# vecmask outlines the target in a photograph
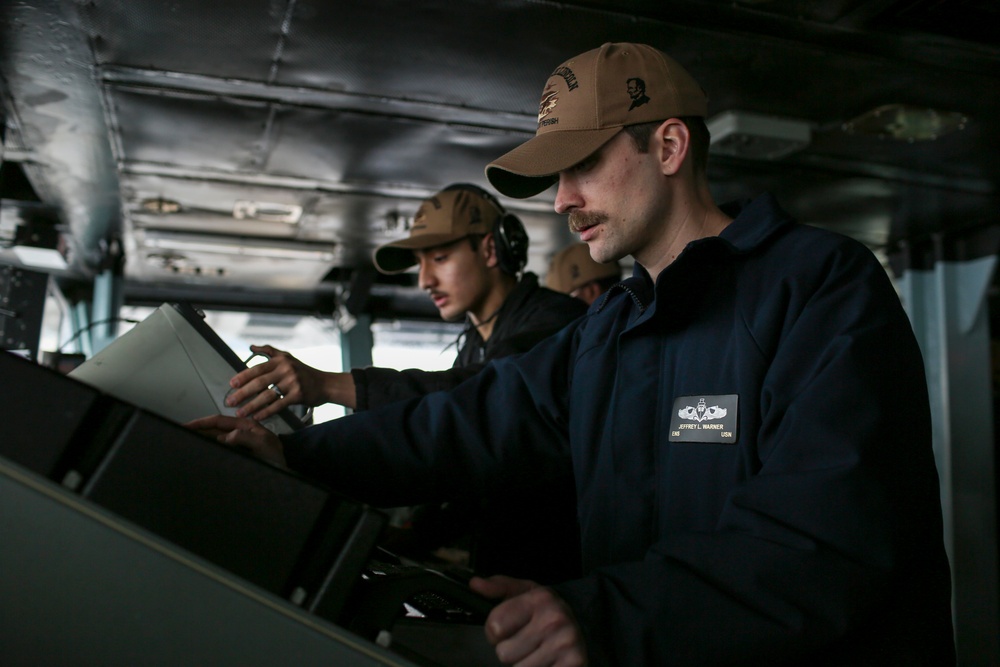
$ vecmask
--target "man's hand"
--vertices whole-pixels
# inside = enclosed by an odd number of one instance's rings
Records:
[[[353,402],[353,381],[348,373],[330,373],[310,367],[286,352],[267,345],[261,346],[251,345],[251,351],[269,357],[267,361],[242,371],[232,378],[230,384],[233,389],[225,403],[231,407],[240,406],[237,412],[238,416],[250,416],[258,420],[263,420],[291,405],[299,404],[313,407],[329,402],[335,402],[354,408],[347,403]],[[346,383],[350,384],[350,396],[343,392],[347,389]]]
[[[586,649],[581,630],[567,604],[550,589],[530,581],[500,576],[485,578],[474,577],[470,582],[470,588],[487,597],[505,599],[488,616],[485,626],[487,640],[495,646],[498,659],[503,663],[528,667],[547,665],[562,667],[579,667],[587,664]]]
[[[283,467],[287,467],[281,441],[276,435],[253,419],[217,415],[198,419],[185,424],[187,428],[197,431],[226,445],[247,449],[257,457]]]

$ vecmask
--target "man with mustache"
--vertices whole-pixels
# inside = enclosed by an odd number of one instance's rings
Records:
[[[867,248],[852,239],[797,223],[768,195],[720,207],[713,202],[706,177],[708,97],[688,72],[667,55],[645,44],[610,43],[565,61],[548,80],[536,136],[487,166],[489,182],[508,197],[529,197],[557,184],[555,203],[598,263],[633,256],[635,271],[578,321],[520,357],[497,360],[457,390],[277,439],[251,422],[217,416],[191,424],[228,442],[246,445],[262,457],[344,483],[349,492],[382,503],[425,493],[426,478],[462,488],[571,461],[576,479],[583,551],[583,577],[548,587],[505,577],[472,580],[473,589],[500,600],[484,627],[502,663],[529,665],[954,665],[950,583],[923,365],[913,332],[885,270]],[[644,81],[645,103],[633,106],[628,81]],[[462,459],[460,470],[443,470],[434,461]],[[371,488],[380,475],[392,482]],[[381,422],[400,424],[386,432]],[[375,439],[365,448],[354,440]]]
[[[523,271],[527,258],[528,238],[519,219],[506,211],[495,197],[473,184],[452,184],[421,203],[408,236],[382,245],[373,254],[376,268],[387,275],[418,267],[418,285],[427,292],[445,321],[465,321],[454,366],[446,371],[399,370],[374,367],[352,369],[342,373],[320,371],[271,346],[250,346],[270,359],[234,376],[228,404],[239,407],[238,414],[261,420],[289,405],[335,403],[357,410],[375,409],[392,402],[454,387],[477,373],[487,361],[525,351],[586,312],[580,301],[540,286],[536,274]],[[566,469],[509,485],[502,495],[467,493],[414,507],[402,530],[391,530],[385,547],[411,558],[436,561],[440,555],[451,565],[466,565],[483,574],[507,573],[550,583],[580,574],[579,539],[572,474]]]

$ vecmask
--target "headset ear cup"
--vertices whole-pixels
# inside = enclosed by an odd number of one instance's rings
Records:
[[[514,214],[504,213],[497,221],[494,236],[499,266],[505,272],[512,275],[518,274],[527,263],[528,237],[522,222]]]
[[[499,268],[510,275],[518,275],[527,264],[529,238],[522,222],[518,217],[506,211],[497,198],[492,194],[477,185],[466,183],[457,183],[446,187],[443,192],[459,189],[473,193],[492,204],[500,214],[496,220],[492,230]]]

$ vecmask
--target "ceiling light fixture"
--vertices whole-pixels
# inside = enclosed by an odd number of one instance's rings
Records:
[[[845,133],[869,136],[912,143],[919,141],[931,141],[953,132],[964,130],[969,121],[967,116],[958,112],[944,112],[929,108],[916,107],[902,104],[882,105],[843,124],[842,129]]]
[[[289,224],[296,224],[301,219],[302,207],[297,205],[274,203],[266,203],[243,200],[237,200],[234,204],[233,217],[237,219],[249,219],[264,222],[275,222]]]
[[[19,261],[26,266],[44,270],[56,270],[63,271],[69,268],[66,260],[67,246],[57,228],[51,225],[26,223],[17,226],[13,243],[11,249]]]
[[[172,200],[165,199],[161,197],[144,199],[139,205],[147,212],[158,214],[175,214],[179,212],[181,207],[179,202]]]
[[[721,113],[706,121],[711,136],[710,153],[759,160],[776,160],[803,149],[810,144],[812,125],[806,121],[765,115],[750,112],[730,110]]]
[[[241,242],[234,239],[225,238],[213,239],[209,237],[154,234],[147,233],[142,244],[143,248],[180,253],[200,253],[216,255],[238,256],[269,259],[299,260],[329,263],[336,259],[333,247],[329,244],[317,247],[305,244],[293,245],[287,243],[263,242],[247,240]]]

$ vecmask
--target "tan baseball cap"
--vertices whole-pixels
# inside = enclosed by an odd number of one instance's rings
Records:
[[[551,261],[546,276],[546,286],[550,289],[568,294],[589,282],[611,277],[621,278],[621,268],[618,262],[599,263],[591,258],[589,247],[585,242],[571,244],[555,255]]]
[[[433,247],[450,243],[473,234],[485,234],[491,231],[495,222],[502,214],[502,210],[486,193],[475,186],[454,185],[423,201],[416,214],[408,237],[379,246],[373,256],[376,268],[384,274],[401,273],[417,263],[413,250]]]
[[[582,161],[616,135],[623,126],[683,116],[706,116],[708,97],[700,86],[683,67],[664,53],[648,45],[628,43],[607,43],[566,61],[554,70],[543,89],[538,114],[536,136],[486,166],[486,177],[499,192],[515,198],[526,198],[540,193],[556,181],[560,172]]]

